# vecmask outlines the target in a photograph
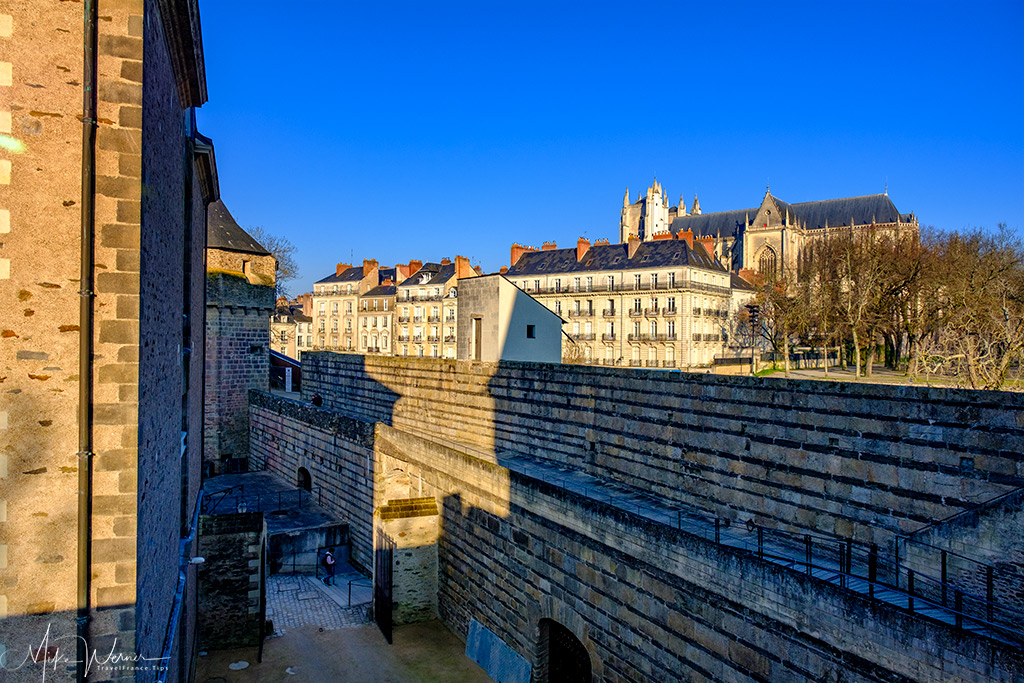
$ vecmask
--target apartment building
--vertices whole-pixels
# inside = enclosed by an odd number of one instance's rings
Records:
[[[393,355],[447,358],[455,359],[457,350],[456,344],[458,308],[457,302],[458,280],[479,275],[479,267],[473,269],[467,257],[457,256],[454,262],[447,258],[438,263],[427,263],[396,286],[396,303],[398,314]]]
[[[507,278],[566,320],[562,355],[568,360],[593,364],[667,368],[705,366],[726,350],[730,335],[730,309],[736,305],[732,300],[731,273],[711,255],[710,244],[695,239],[691,231],[675,234],[659,232],[648,242],[631,235],[623,245],[580,238],[575,248],[559,249],[554,242],[545,243],[540,250],[515,244],[511,250],[512,266],[505,272]]]

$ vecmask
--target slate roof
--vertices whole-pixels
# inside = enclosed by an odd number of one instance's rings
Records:
[[[682,231],[691,230],[695,236],[705,236],[724,237],[737,235],[745,226],[748,215],[757,214],[758,208],[680,216],[674,219],[669,227],[670,232],[676,234]]]
[[[362,266],[348,268],[340,274],[334,273],[316,282],[315,284],[327,283],[325,284],[344,282],[357,282],[362,280],[363,276],[363,271]]]
[[[914,214],[900,214],[887,194],[872,195],[790,204],[772,195],[769,196],[776,206],[781,217],[788,211],[792,220],[810,229],[824,228],[826,224],[832,227],[839,227],[857,225],[876,223],[911,222]],[[747,209],[682,216],[673,219],[669,229],[673,234],[690,229],[697,236],[727,237],[737,235],[744,229],[747,218],[757,214],[761,207]]]
[[[428,262],[418,270],[399,284],[398,286],[404,287],[411,286],[416,286],[420,285],[420,280],[424,274],[431,274],[431,281],[434,276],[442,268],[441,264],[434,262]]]
[[[440,270],[434,276],[426,285],[443,285],[455,275],[456,269],[455,264],[447,264],[441,266]]]
[[[735,273],[730,273],[731,277],[731,288],[734,290],[741,290],[756,291],[755,287]]]
[[[379,297],[394,296],[396,293],[396,287],[393,285],[379,285],[360,296],[365,297]]]
[[[212,248],[259,255],[269,255],[271,254],[243,229],[239,226],[222,201],[219,199],[209,204],[207,218],[207,248]]]
[[[628,258],[628,244],[592,245],[581,261],[577,261],[575,248],[559,249],[524,253],[513,267],[506,272],[507,277],[518,277],[537,274],[554,274],[625,270],[687,265],[725,272],[725,268],[711,257],[699,242],[691,249],[686,241],[673,239],[644,242],[639,245],[632,259]]]
[[[855,225],[896,222],[902,218],[909,221],[910,215],[901,215],[887,194],[872,195],[792,204],[791,208],[800,222],[810,229],[823,228],[827,225],[834,227],[844,226]]]

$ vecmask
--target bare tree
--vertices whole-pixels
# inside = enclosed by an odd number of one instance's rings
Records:
[[[800,297],[797,283],[796,272],[788,269],[778,273],[770,273],[758,290],[757,300],[759,307],[762,336],[769,341],[774,351],[782,353],[784,360],[784,373],[787,378],[790,373],[790,349],[793,338],[803,334],[806,329],[808,308],[806,300]]]
[[[295,259],[297,249],[287,238],[270,233],[261,226],[246,227],[246,231],[261,245],[276,258],[276,296],[288,296],[287,283],[298,277],[299,272],[297,263]]]
[[[954,378],[958,384],[980,389],[997,389],[1005,383],[1011,368],[1020,368],[1024,358],[1024,244],[1001,224],[997,233],[989,234],[976,230],[962,235],[954,232],[940,237],[936,244],[939,282],[935,289],[937,301],[934,328],[923,341],[922,356],[929,374],[938,373]]]

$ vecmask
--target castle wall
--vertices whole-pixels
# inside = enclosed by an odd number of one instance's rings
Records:
[[[367,420],[383,420],[404,431],[472,447],[495,458],[516,452],[640,488],[727,519],[785,529],[822,531],[880,544],[1024,484],[1024,408],[1019,394],[620,370],[589,367],[510,363],[496,364],[408,359],[368,358],[332,353],[304,354],[304,396],[321,393],[327,407]]]
[[[389,499],[433,495],[441,510],[437,543],[439,617],[464,639],[471,620],[475,618],[531,663],[543,681],[544,653],[539,620],[552,619],[566,626],[586,645],[597,681],[969,681],[1014,680],[1024,669],[1020,654],[866,599],[829,583],[761,561],[748,552],[731,549],[641,517],[626,509],[575,494],[554,482],[502,468],[487,450],[452,442],[444,443],[403,419],[401,386],[350,382],[349,402],[367,414],[375,403],[379,415],[359,419],[254,391],[253,432],[275,435],[261,440],[267,468],[291,467],[299,447],[316,467],[314,481],[333,469],[341,480],[356,481],[366,476],[366,455],[371,452],[376,497],[347,507],[353,527],[365,526]],[[460,364],[458,375],[440,361],[431,362],[449,375],[446,390],[432,394],[433,401],[448,402],[456,383],[488,384],[480,365]],[[424,385],[423,361],[404,360],[405,388]],[[306,438],[311,428],[330,435],[333,441]],[[292,422],[287,430],[279,431],[283,416]],[[338,455],[359,450],[361,458]],[[527,365],[517,368],[525,381]],[[562,369],[568,382],[573,369]]]

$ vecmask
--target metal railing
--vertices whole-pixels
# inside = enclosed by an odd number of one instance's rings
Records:
[[[256,492],[246,493],[244,483],[223,490],[206,494],[203,503],[203,514],[213,514],[231,512],[275,512],[295,508],[301,508],[310,503],[322,504],[322,487],[317,486],[311,490],[299,489],[284,490],[275,492]]]

